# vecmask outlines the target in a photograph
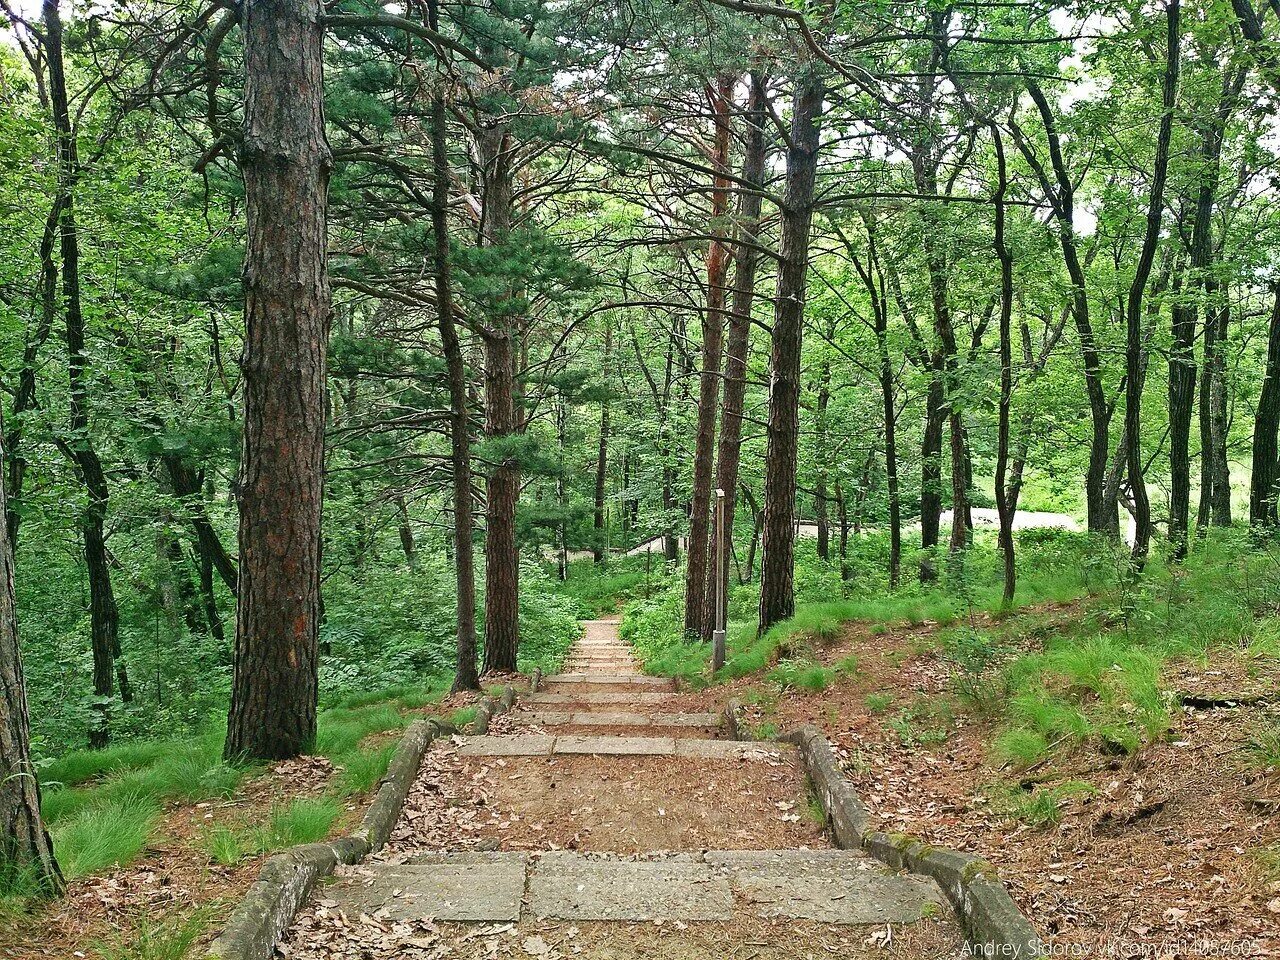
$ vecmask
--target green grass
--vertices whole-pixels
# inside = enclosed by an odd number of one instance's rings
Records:
[[[1062,820],[1064,802],[1074,796],[1089,795],[1096,792],[1094,787],[1082,781],[1067,781],[1052,787],[1039,787],[1029,792],[1016,789],[1001,792],[996,799],[995,810],[1005,816],[1019,820],[1033,827],[1044,827],[1057,824]]]
[[[1265,879],[1271,883],[1280,882],[1280,844],[1273,844],[1259,848],[1253,853]]]
[[[353,752],[343,757],[342,770],[337,780],[338,791],[344,796],[368,791],[377,785],[385,774],[396,749],[395,742],[379,747]]]
[[[209,923],[208,912],[200,911],[189,917],[158,921],[143,917],[127,940],[119,936],[109,942],[96,944],[91,948],[100,960],[187,960],[200,937]]]
[[[1048,751],[1048,743],[1043,734],[1035,730],[1022,727],[1018,727],[1003,731],[998,735],[993,745],[993,753],[1000,762],[1022,768],[1028,767],[1042,759]]]
[[[105,869],[130,864],[145,847],[160,813],[159,807],[150,798],[137,797],[109,800],[93,805],[71,820],[52,829],[54,847],[66,879],[76,879]]]
[[[1280,768],[1280,719],[1271,718],[1261,723],[1251,738],[1248,747],[1249,754],[1254,765],[1261,768]]]
[[[245,843],[245,834],[224,826],[215,826],[203,837],[203,846],[211,859],[223,866],[231,866],[238,863],[252,852],[251,847]]]
[[[216,727],[196,737],[119,744],[100,751],[75,750],[42,765],[42,813],[53,832],[58,855],[68,877],[82,876],[131,863],[144,849],[165,804],[194,803],[231,796],[245,776],[259,767],[225,762],[222,757],[224,730]],[[363,745],[369,736],[403,728],[410,720],[399,708],[439,697],[440,691],[430,687],[402,687],[379,693],[380,701],[351,696],[320,714],[314,749],[342,768],[333,785],[338,797],[369,791],[381,779],[394,752],[394,744]],[[203,841],[211,858],[220,863],[235,863],[249,853],[322,838],[340,811],[336,798],[319,801],[303,800],[273,815],[271,823],[251,836],[217,827]]]
[[[876,715],[885,713],[891,706],[894,700],[894,694],[887,692],[879,692],[868,694],[865,698],[864,703],[869,712]]]
[[[277,808],[272,814],[266,827],[258,833],[258,850],[263,853],[296,845],[317,842],[324,839],[328,834],[334,822],[342,814],[342,805],[333,797],[296,798],[284,807]]]

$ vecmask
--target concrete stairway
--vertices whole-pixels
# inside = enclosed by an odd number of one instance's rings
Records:
[[[325,894],[351,916],[363,914],[394,921],[524,922],[739,922],[808,921],[839,925],[914,924],[924,918],[950,915],[937,885],[925,878],[895,874],[860,852],[831,849],[744,849],[657,851],[637,856],[549,849],[529,852],[440,852],[415,857],[403,864],[371,864],[356,868]],[[504,727],[515,724],[518,732],[466,738],[458,746],[458,756],[505,777],[529,777],[529,768],[517,764],[547,764],[546,775],[557,780],[576,775],[605,785],[629,765],[656,763],[659,802],[664,789],[694,795],[735,765],[767,764],[780,775],[794,776],[794,802],[764,802],[758,794],[723,796],[724,804],[741,804],[742,826],[779,817],[777,808],[803,807],[804,777],[793,746],[723,740],[719,715],[690,708],[671,680],[644,676],[627,646],[618,640],[616,621],[589,621],[562,674],[548,678],[539,693],[523,697]]]

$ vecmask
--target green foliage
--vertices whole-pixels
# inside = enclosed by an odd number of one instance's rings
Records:
[[[866,707],[871,714],[881,714],[887,711],[893,703],[894,697],[892,693],[884,692],[871,693],[867,695],[864,702]]]
[[[1052,787],[1038,787],[1029,792],[1015,788],[1000,792],[996,798],[996,810],[1004,816],[1022,821],[1033,827],[1045,827],[1059,823],[1063,815],[1063,805],[1069,798],[1096,793],[1096,789],[1084,781],[1068,781]]]
[[[1249,742],[1249,754],[1254,764],[1260,768],[1280,769],[1280,718],[1269,718],[1259,722],[1258,728],[1252,735]]]
[[[258,850],[263,853],[296,845],[317,842],[324,839],[335,821],[342,813],[342,805],[334,797],[305,798],[299,797],[293,799],[288,805],[274,810],[267,826],[257,834]]]
[[[223,866],[231,866],[240,862],[250,851],[245,845],[242,834],[226,826],[214,826],[203,838],[203,845],[212,860]]]
[[[993,753],[1002,762],[1025,768],[1040,760],[1048,751],[1048,742],[1043,734],[1036,730],[1023,727],[1014,727],[999,734],[993,744]]]
[[[902,745],[909,748],[921,746],[936,746],[946,741],[954,724],[954,715],[950,704],[943,698],[922,698],[898,712],[897,716],[889,720],[887,725],[897,736]]]
[[[63,873],[69,879],[75,879],[111,868],[130,864],[146,845],[160,812],[154,801],[147,797],[128,796],[96,802],[74,818],[54,825],[51,830],[55,847]]]
[[[117,938],[108,943],[98,944],[91,948],[101,960],[187,960],[211,920],[207,911],[198,911],[189,917],[160,920],[140,916],[135,928],[127,939]]]
[[[376,787],[385,774],[396,749],[396,744],[392,743],[384,746],[356,752],[343,756],[342,769],[337,782],[339,792],[344,795],[366,792]]]

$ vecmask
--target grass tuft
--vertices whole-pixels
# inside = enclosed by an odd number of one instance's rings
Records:
[[[126,865],[133,861],[145,847],[160,812],[158,806],[148,797],[134,797],[109,800],[89,807],[78,816],[66,823],[53,828],[52,833],[55,847],[64,875],[69,879],[76,879],[112,867]]]

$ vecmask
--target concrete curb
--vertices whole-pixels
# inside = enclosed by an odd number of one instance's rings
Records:
[[[472,723],[468,732],[474,735],[487,735],[492,718],[511,709],[515,703],[516,693],[513,686],[509,685],[504,688],[501,698],[495,700],[487,695],[481,696],[477,702],[478,713],[476,718]]]
[[[835,753],[829,741],[815,727],[805,726],[778,739],[799,746],[807,773],[823,806],[834,839],[840,848],[859,848],[895,869],[903,869],[930,877],[939,885],[963,926],[972,951],[978,956],[1024,960],[1046,956],[1045,947],[1029,921],[1019,910],[992,865],[965,853],[932,847],[905,835],[892,835],[871,829],[866,807],[840,773]]]
[[[400,814],[424,756],[435,736],[454,733],[452,726],[433,720],[417,720],[410,724],[398,744],[387,771],[357,830],[335,841],[296,846],[267,858],[258,877],[207,952],[207,960],[269,960],[277,943],[318,881],[332,874],[338,864],[355,864],[385,845]],[[483,721],[485,731],[492,716],[511,708],[517,696],[513,687],[507,686],[498,701],[483,696],[476,725]]]
[[[543,677],[542,671],[540,667],[534,667],[530,678],[529,693],[537,693],[541,684]]]
[[[730,698],[726,703],[724,709],[724,723],[728,739],[736,741],[741,740],[739,721],[740,703],[734,698]]]

